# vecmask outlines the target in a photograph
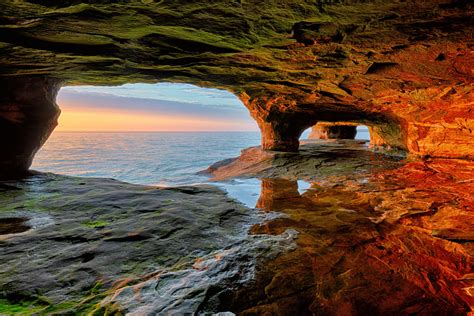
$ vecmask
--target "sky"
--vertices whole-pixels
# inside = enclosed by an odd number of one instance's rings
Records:
[[[128,84],[120,86],[107,87],[101,86],[77,86],[63,87],[58,94],[57,102],[62,111],[56,131],[259,131],[257,126],[240,100],[228,91],[215,89],[203,88],[187,84],[157,83],[159,84]]]

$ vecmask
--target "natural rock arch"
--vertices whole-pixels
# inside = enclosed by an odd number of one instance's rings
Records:
[[[320,122],[313,126],[311,132],[308,137],[310,139],[355,139],[357,132],[357,123],[326,123]]]
[[[53,130],[59,112],[54,99],[60,85],[73,84],[109,85],[126,83],[167,81],[192,83],[201,86],[224,88],[238,95],[262,130],[262,146],[268,150],[297,151],[301,132],[319,122],[358,122],[371,126],[372,142],[403,149],[417,155],[445,157],[474,158],[474,110],[474,83],[473,28],[474,9],[470,1],[448,0],[416,1],[357,1],[326,3],[310,1],[227,1],[159,2],[135,0],[117,2],[104,0],[36,1],[6,1],[0,3],[0,125],[1,135],[0,174],[18,174],[27,170],[35,153]]]

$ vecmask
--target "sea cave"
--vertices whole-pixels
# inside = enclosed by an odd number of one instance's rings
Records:
[[[387,1],[297,1],[19,0],[3,0],[0,4],[0,315],[157,315],[206,314],[231,315],[471,315],[474,311],[474,4],[467,0]],[[87,90],[94,92],[81,100],[82,122],[70,116],[75,128],[87,131],[86,122],[101,130],[86,134],[59,134],[62,119],[68,115],[66,92]],[[105,130],[119,105],[128,110],[120,113],[121,125],[135,120],[135,132],[126,135]],[[104,96],[102,89],[129,89],[146,86],[145,94]],[[162,89],[174,89],[171,98],[155,97]]]

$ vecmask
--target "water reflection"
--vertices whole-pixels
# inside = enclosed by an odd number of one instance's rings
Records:
[[[433,175],[431,167],[420,169],[422,165],[412,164],[386,174],[355,180],[341,179],[333,183],[313,182],[309,188],[302,190],[297,181],[281,179],[261,179],[261,192],[255,207],[267,212],[279,211],[285,215],[252,227],[251,233],[278,235],[289,229],[296,229],[299,233],[297,241],[297,249],[279,256],[270,262],[261,262],[255,281],[237,290],[221,294],[219,310],[229,310],[242,314],[321,315],[391,314],[403,315],[412,314],[428,315],[439,314],[455,315],[468,313],[474,305],[473,294],[474,283],[472,253],[473,230],[465,221],[471,222],[474,217],[472,206],[472,183],[459,181],[455,172],[442,180],[440,175]],[[452,199],[456,200],[456,206],[463,210],[453,216],[445,212],[452,204]],[[462,242],[452,242],[459,234],[464,236]],[[438,187],[430,181],[433,176],[438,177]],[[438,239],[440,230],[449,234]]]
[[[14,249],[2,257],[6,266],[15,267],[15,272],[4,274],[5,282],[27,286],[36,292],[65,293],[69,295],[85,279],[91,288],[96,280],[105,276],[111,287],[112,281],[126,279],[128,283],[115,282],[118,288],[112,288],[109,303],[123,293],[122,301],[129,308],[144,307],[155,311],[169,305],[171,300],[186,312],[230,311],[241,314],[294,315],[340,315],[375,314],[464,315],[474,308],[474,277],[472,256],[474,252],[474,161],[434,160],[410,162],[393,161],[362,150],[348,150],[335,145],[332,150],[322,146],[317,152],[303,151],[296,156],[281,156],[267,161],[261,177],[220,183],[230,194],[256,210],[247,209],[230,201],[220,191],[210,187],[156,189],[101,179],[71,178],[52,175],[40,175],[25,183],[1,185],[4,217],[28,217],[31,230],[22,236],[23,242],[3,243]],[[28,285],[38,274],[51,276],[49,282]],[[31,225],[33,214],[45,224]],[[67,286],[57,285],[56,279],[65,277]],[[64,250],[64,244],[72,241],[74,247]],[[91,277],[85,278],[81,273],[86,268]],[[282,179],[272,175],[287,175],[293,178]],[[29,254],[29,261],[21,261],[25,253]]]

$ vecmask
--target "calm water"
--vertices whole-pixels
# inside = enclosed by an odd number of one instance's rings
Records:
[[[196,172],[205,169],[214,162],[239,155],[241,150],[250,146],[258,145],[260,141],[260,135],[256,132],[154,132],[147,133],[129,132],[110,133],[75,132],[55,132],[35,158],[32,168],[36,170],[76,176],[101,177],[113,178],[131,183],[169,185],[197,183],[204,181],[207,177],[196,175]]]
[[[90,132],[55,132],[36,156],[32,168],[39,171],[76,176],[99,177],[113,178],[130,183],[168,185],[188,184],[206,181],[206,177],[195,173],[222,159],[237,157],[242,149],[260,144],[260,134],[256,132],[151,132],[147,133],[129,132],[100,133]],[[367,132],[363,130],[358,133],[358,138],[369,138]],[[307,131],[302,137],[306,137]]]

